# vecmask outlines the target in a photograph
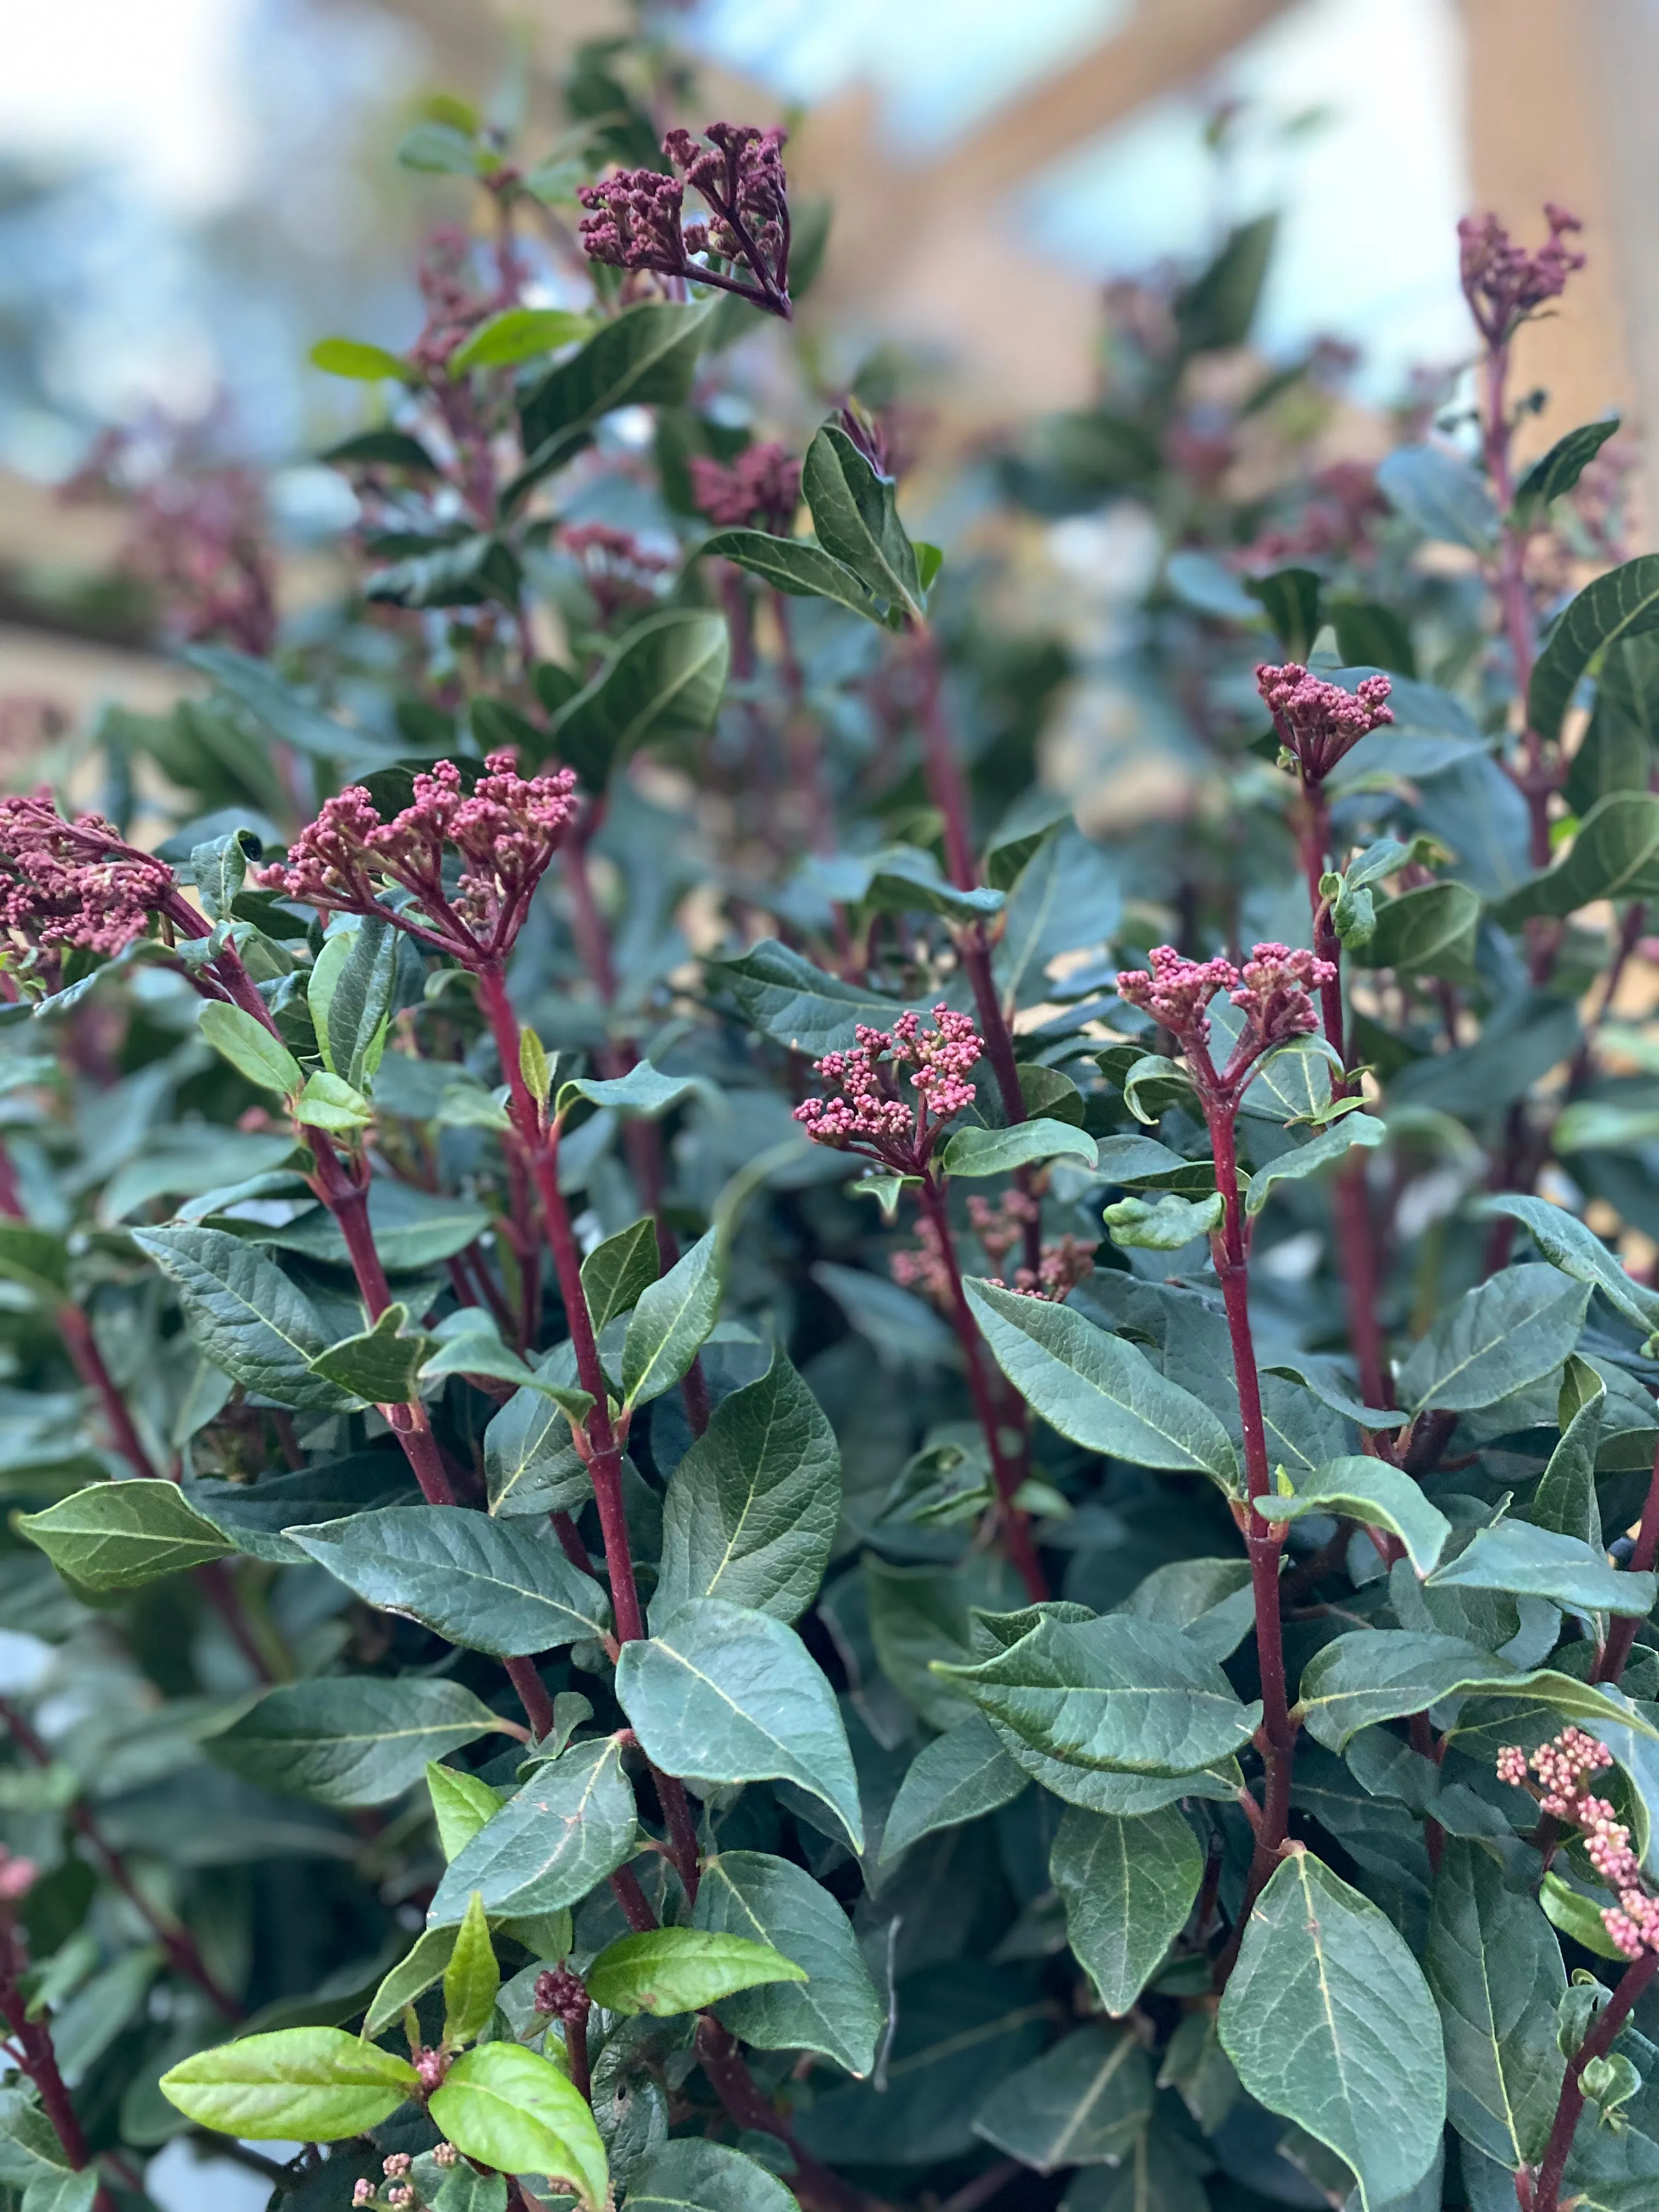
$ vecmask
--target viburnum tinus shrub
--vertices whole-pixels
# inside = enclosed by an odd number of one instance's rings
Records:
[[[247,2164],[294,2212],[603,2209],[1239,2212],[1269,2204],[1640,2212],[1659,2202],[1659,1419],[1654,1409],[1659,1051],[1650,1029],[1659,556],[1623,559],[1607,422],[1573,428],[1523,472],[1510,347],[1578,265],[1565,215],[1532,252],[1489,221],[1464,226],[1476,397],[1367,472],[1316,465],[1331,350],[1266,374],[1243,353],[1272,240],[1252,225],[1195,276],[1120,291],[1100,403],[975,464],[973,497],[1053,514],[1131,507],[1162,542],[1115,669],[1180,741],[1192,798],[1179,823],[1087,837],[1035,775],[1035,732],[1066,663],[1051,641],[999,632],[997,574],[917,541],[903,452],[917,413],[823,388],[789,338],[823,216],[793,208],[777,132],[655,131],[686,80],[657,46],[583,52],[557,156],[536,166],[447,101],[405,143],[410,166],[471,179],[492,220],[434,240],[408,351],[325,339],[319,363],[383,387],[383,414],[331,453],[357,493],[358,589],[260,659],[201,486],[151,487],[155,511],[185,517],[148,582],[212,692],[157,719],[112,713],[75,764],[101,812],[43,788],[0,800],[4,1587],[0,2185],[29,2212],[141,2203],[148,2160],[179,2136]]]

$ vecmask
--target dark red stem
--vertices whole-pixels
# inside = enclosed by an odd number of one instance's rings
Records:
[[[1659,1971],[1659,1953],[1648,1953],[1630,1965],[1620,1979],[1607,2004],[1596,2016],[1567,2070],[1546,2151],[1532,2185],[1530,2204],[1522,2192],[1522,2174],[1516,2177],[1517,2201],[1530,2212],[1559,2212],[1559,2188],[1585,2100],[1581,2075],[1588,2063],[1607,2054],[1634,2008]]]

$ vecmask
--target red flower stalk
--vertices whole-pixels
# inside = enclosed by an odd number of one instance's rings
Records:
[[[757,526],[773,535],[787,535],[799,496],[801,465],[781,443],[769,442],[750,447],[729,465],[704,456],[693,456],[689,464],[695,501],[701,512],[721,527]]]
[[[920,1016],[908,1011],[897,1018],[891,1033],[859,1025],[854,1050],[826,1053],[812,1071],[831,1091],[829,1097],[809,1097],[793,1113],[814,1142],[860,1154],[904,1175],[921,1176],[947,1122],[975,1098],[975,1086],[964,1079],[986,1048],[970,1018],[940,1004],[933,1008],[933,1030],[922,1032]],[[914,1106],[901,1095],[900,1070],[910,1070],[910,1086],[916,1095]]]
[[[1334,966],[1307,951],[1270,942],[1257,945],[1242,970],[1222,957],[1200,963],[1189,960],[1168,945],[1152,947],[1150,971],[1121,971],[1116,979],[1119,997],[1152,1014],[1172,1035],[1186,1056],[1206,1109],[1235,1110],[1254,1065],[1272,1048],[1317,1030],[1320,1019],[1309,994],[1336,976]],[[1245,1015],[1246,1022],[1224,1066],[1218,1071],[1210,1054],[1209,1003],[1222,990]]]
[[[1304,783],[1320,783],[1362,738],[1394,720],[1387,702],[1392,688],[1389,678],[1381,674],[1364,678],[1354,693],[1315,677],[1298,663],[1259,665],[1255,672],[1258,689],[1284,746],[1297,758]]]
[[[1600,1914],[1608,1936],[1626,1958],[1633,1960],[1659,1950],[1659,1901],[1646,1890],[1627,1826],[1619,1820],[1613,1804],[1586,1790],[1589,1776],[1614,1764],[1609,1747],[1575,1726],[1569,1726],[1528,1756],[1521,1747],[1505,1747],[1497,1754],[1496,1771],[1499,1780],[1533,1795],[1546,1816],[1577,1826],[1583,1835],[1587,1854],[1598,1875],[1618,1895],[1619,1905]]]
[[[573,770],[525,779],[517,774],[511,751],[489,754],[484,774],[468,793],[454,763],[446,761],[415,777],[413,803],[386,823],[364,787],[352,787],[325,802],[317,819],[298,836],[287,859],[253,873],[258,884],[321,909],[379,916],[473,970],[504,959],[525,921],[533,892],[577,812]],[[409,892],[414,906],[387,905],[380,896],[382,884]],[[458,875],[447,872],[447,855],[452,848],[461,862]]]
[[[1571,275],[1585,266],[1586,256],[1565,245],[1566,235],[1582,231],[1581,221],[1553,203],[1546,203],[1543,211],[1550,229],[1547,241],[1534,254],[1516,243],[1495,213],[1464,217],[1459,224],[1461,284],[1475,324],[1489,347],[1503,348],[1520,324],[1547,301],[1562,295]]]
[[[179,895],[172,872],[163,862],[125,842],[106,819],[91,812],[67,820],[59,814],[46,787],[31,794],[0,797],[0,926],[33,954],[55,956],[71,947],[114,956],[144,934],[154,915],[162,915],[188,934],[202,933],[204,925]]]
[[[580,223],[580,241],[592,259],[625,270],[650,271],[730,290],[787,320],[792,313],[787,284],[790,232],[781,131],[716,121],[705,127],[703,144],[684,128],[669,131],[663,143],[664,155],[684,177],[646,169],[620,170],[602,183],[579,188],[578,199],[589,212]],[[711,210],[711,221],[684,224],[684,196],[689,183]],[[718,264],[749,270],[752,283],[726,273]]]

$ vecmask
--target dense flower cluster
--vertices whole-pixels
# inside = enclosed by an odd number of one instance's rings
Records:
[[[608,625],[619,613],[639,611],[657,603],[657,580],[675,567],[674,556],[646,545],[632,533],[599,522],[572,526],[559,532],[559,546],[576,561],[604,624]]]
[[[1311,481],[1304,505],[1293,523],[1264,529],[1235,559],[1239,567],[1253,573],[1310,559],[1324,560],[1338,555],[1364,558],[1371,528],[1390,511],[1376,483],[1375,469],[1366,462],[1340,459],[1319,471]]]
[[[517,774],[511,751],[489,754],[484,773],[468,793],[458,767],[447,761],[415,776],[412,803],[386,823],[366,789],[356,785],[325,802],[317,819],[296,838],[285,860],[254,872],[258,884],[321,909],[373,915],[394,923],[469,967],[504,957],[522,927],[532,894],[576,812],[574,773],[568,769],[526,779]],[[378,893],[382,883],[402,887],[417,902],[414,911],[384,904]],[[461,862],[458,878],[446,878],[446,854],[452,848]]]
[[[153,915],[179,904],[172,871],[163,863],[126,843],[106,819],[92,812],[65,820],[45,787],[32,794],[0,797],[0,925],[14,940],[38,952],[57,953],[73,946],[107,955],[117,954],[144,933]]]
[[[581,1978],[566,1966],[538,1972],[533,1987],[533,2003],[536,2013],[568,2023],[578,2023],[586,2021],[592,2003]]]
[[[1297,758],[1305,781],[1322,781],[1362,738],[1394,720],[1388,701],[1392,689],[1389,677],[1381,674],[1365,678],[1353,693],[1313,676],[1298,663],[1259,665],[1255,672],[1258,690],[1271,713],[1281,742]]]
[[[1257,944],[1242,970],[1223,957],[1196,963],[1166,945],[1150,949],[1151,970],[1121,970],[1115,980],[1120,998],[1148,1012],[1176,1038],[1188,1057],[1201,1091],[1215,1097],[1237,1096],[1250,1068],[1267,1051],[1316,1030],[1320,1024],[1310,994],[1336,976],[1334,966],[1305,950],[1294,950],[1274,941]],[[1218,1072],[1210,1060],[1208,1004],[1223,990],[1246,1017],[1245,1024],[1224,1066]]]
[[[1563,293],[1569,277],[1585,265],[1586,257],[1564,242],[1583,228],[1578,218],[1553,203],[1545,203],[1544,214],[1550,230],[1545,244],[1533,254],[1516,242],[1494,213],[1462,218],[1459,226],[1461,286],[1482,337],[1494,349],[1503,346],[1525,317]]]
[[[1619,1897],[1618,1906],[1602,1910],[1601,1919],[1610,1938],[1627,1959],[1636,1960],[1647,1952],[1659,1952],[1659,1902],[1644,1886],[1638,1857],[1632,1848],[1629,1828],[1619,1820],[1613,1804],[1586,1789],[1589,1776],[1614,1764],[1609,1747],[1571,1724],[1554,1739],[1528,1755],[1519,1746],[1504,1747],[1498,1754],[1495,1769],[1500,1781],[1530,1792],[1545,1814],[1577,1827],[1583,1836],[1587,1855],[1598,1875]]]
[[[766,442],[750,447],[729,465],[705,456],[694,456],[689,465],[695,501],[700,510],[719,526],[733,527],[752,525],[775,535],[787,535],[799,497],[800,465],[780,442]]]
[[[896,1018],[891,1033],[859,1025],[853,1050],[830,1052],[815,1064],[813,1073],[832,1095],[806,1099],[794,1112],[812,1140],[836,1149],[854,1151],[907,1174],[921,1174],[947,1122],[975,1098],[975,1086],[965,1079],[985,1049],[971,1018],[939,1004],[932,1010],[933,1030],[923,1032],[920,1016],[908,1011]],[[900,1093],[898,1073],[908,1069],[915,1100],[913,1107]]]
[[[785,132],[717,121],[706,126],[702,142],[684,128],[669,131],[662,144],[665,155],[684,179],[651,169],[621,170],[599,185],[579,187],[578,198],[587,212],[580,222],[580,241],[591,258],[618,268],[718,284],[787,317],[790,311],[787,286],[790,232],[782,150]],[[689,184],[708,204],[710,220],[685,224],[684,198]],[[724,276],[715,264],[749,270],[753,284]]]

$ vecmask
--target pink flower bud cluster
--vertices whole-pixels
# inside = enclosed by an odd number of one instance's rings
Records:
[[[450,2064],[450,2053],[441,2047],[428,2047],[414,2053],[413,2063],[419,2080],[421,2094],[424,2097],[429,2096],[444,2083]]]
[[[413,803],[386,823],[365,788],[353,786],[325,802],[315,822],[300,834],[284,861],[253,872],[257,884],[322,909],[377,915],[472,968],[505,957],[523,923],[534,890],[576,813],[575,776],[568,769],[526,779],[517,774],[511,751],[489,754],[486,771],[469,794],[454,764],[447,761],[415,777]],[[378,896],[380,884],[395,884],[414,895],[415,911],[386,906]],[[444,862],[452,849],[462,861],[458,881],[447,884]]]
[[[1038,1271],[1023,1266],[1016,1270],[1012,1285],[996,1273],[988,1278],[994,1284],[1058,1303],[1094,1271],[1093,1247],[1070,1234],[1042,1245]],[[917,1246],[892,1254],[889,1264],[891,1279],[902,1287],[915,1290],[948,1313],[954,1306],[955,1283],[935,1223],[925,1217],[916,1223]],[[1012,1189],[997,1205],[981,1197],[969,1198],[969,1223],[994,1269],[1022,1240],[1025,1221],[1038,1218],[1038,1202],[1026,1193]]]
[[[631,533],[601,523],[574,525],[559,531],[558,544],[580,565],[585,581],[599,611],[602,625],[608,625],[619,612],[637,611],[654,605],[658,597],[656,580],[674,567],[673,556],[648,547]]]
[[[434,2148],[432,2154],[434,2164],[444,2169],[453,2168],[459,2163],[460,2154],[455,2144],[447,2141],[441,2141]]]
[[[770,442],[750,446],[729,465],[705,456],[693,456],[689,464],[695,501],[699,509],[720,527],[757,526],[775,535],[787,535],[799,497],[801,465],[781,443]]]
[[[1534,254],[1516,243],[1495,213],[1462,218],[1459,225],[1461,285],[1477,327],[1489,346],[1502,346],[1525,318],[1564,292],[1569,277],[1586,264],[1586,256],[1565,244],[1566,236],[1582,231],[1582,222],[1559,205],[1546,202],[1543,212],[1550,230],[1545,244]]]
[[[969,1224],[992,1266],[998,1267],[1022,1240],[1028,1224],[1040,1218],[1039,1200],[1029,1192],[1012,1187],[995,1201],[979,1194],[970,1195],[966,1201]]]
[[[1389,677],[1378,674],[1363,679],[1355,693],[1314,677],[1298,663],[1259,665],[1255,672],[1258,690],[1271,713],[1281,742],[1297,758],[1305,781],[1320,782],[1361,738],[1395,719],[1387,703],[1392,689]]]
[[[579,2023],[586,2020],[592,2003],[581,1978],[565,1966],[538,1972],[532,1990],[535,2012],[568,2023]]]
[[[1502,1747],[1495,1762],[1498,1778],[1513,1787],[1528,1790],[1546,1815],[1579,1828],[1583,1837],[1587,1856],[1601,1880],[1618,1895],[1618,1906],[1604,1909],[1601,1916],[1609,1937],[1626,1957],[1634,1960],[1647,1952],[1659,1952],[1659,1900],[1647,1892],[1628,1830],[1609,1802],[1588,1791],[1589,1777],[1614,1764],[1609,1747],[1571,1724],[1529,1756],[1518,1745]]]
[[[32,794],[0,797],[0,925],[18,945],[53,954],[73,946],[106,955],[117,954],[144,933],[153,915],[164,911],[182,921],[190,934],[199,927],[176,892],[172,872],[165,864],[125,843],[109,823],[91,812],[67,820],[59,814],[45,787]]]
[[[782,153],[784,132],[718,121],[705,127],[702,142],[684,129],[672,130],[663,142],[664,155],[684,179],[648,169],[621,170],[599,185],[579,187],[578,198],[587,212],[580,222],[580,240],[591,258],[619,268],[715,283],[787,317],[789,312],[787,283],[790,231]],[[706,201],[710,219],[685,225],[684,198],[688,183]],[[704,257],[733,269],[746,268],[754,283],[733,279],[693,257]]]
[[[35,1863],[27,1857],[13,1855],[0,1845],[0,1905],[15,1905],[26,1896],[37,1878],[39,1870]]]
[[[1146,1011],[1173,1036],[1187,1057],[1201,1097],[1215,1105],[1236,1104],[1250,1069],[1267,1051],[1318,1029],[1318,1017],[1309,994],[1336,978],[1335,965],[1309,952],[1268,941],[1256,945],[1242,971],[1223,957],[1195,963],[1167,945],[1151,948],[1151,970],[1121,971],[1115,981],[1123,1001]],[[1210,1059],[1208,1004],[1222,990],[1246,1016],[1246,1024],[1224,1066],[1218,1072]]]
[[[813,1073],[830,1089],[830,1097],[807,1098],[793,1114],[814,1141],[874,1158],[904,1174],[921,1174],[947,1122],[975,1098],[975,1086],[965,1079],[986,1048],[970,1018],[940,1003],[932,1010],[933,1030],[922,1031],[920,1015],[908,1011],[896,1018],[891,1033],[859,1025],[853,1050],[830,1052],[815,1064]],[[913,1108],[901,1095],[898,1076],[908,1069],[915,1101]]]

